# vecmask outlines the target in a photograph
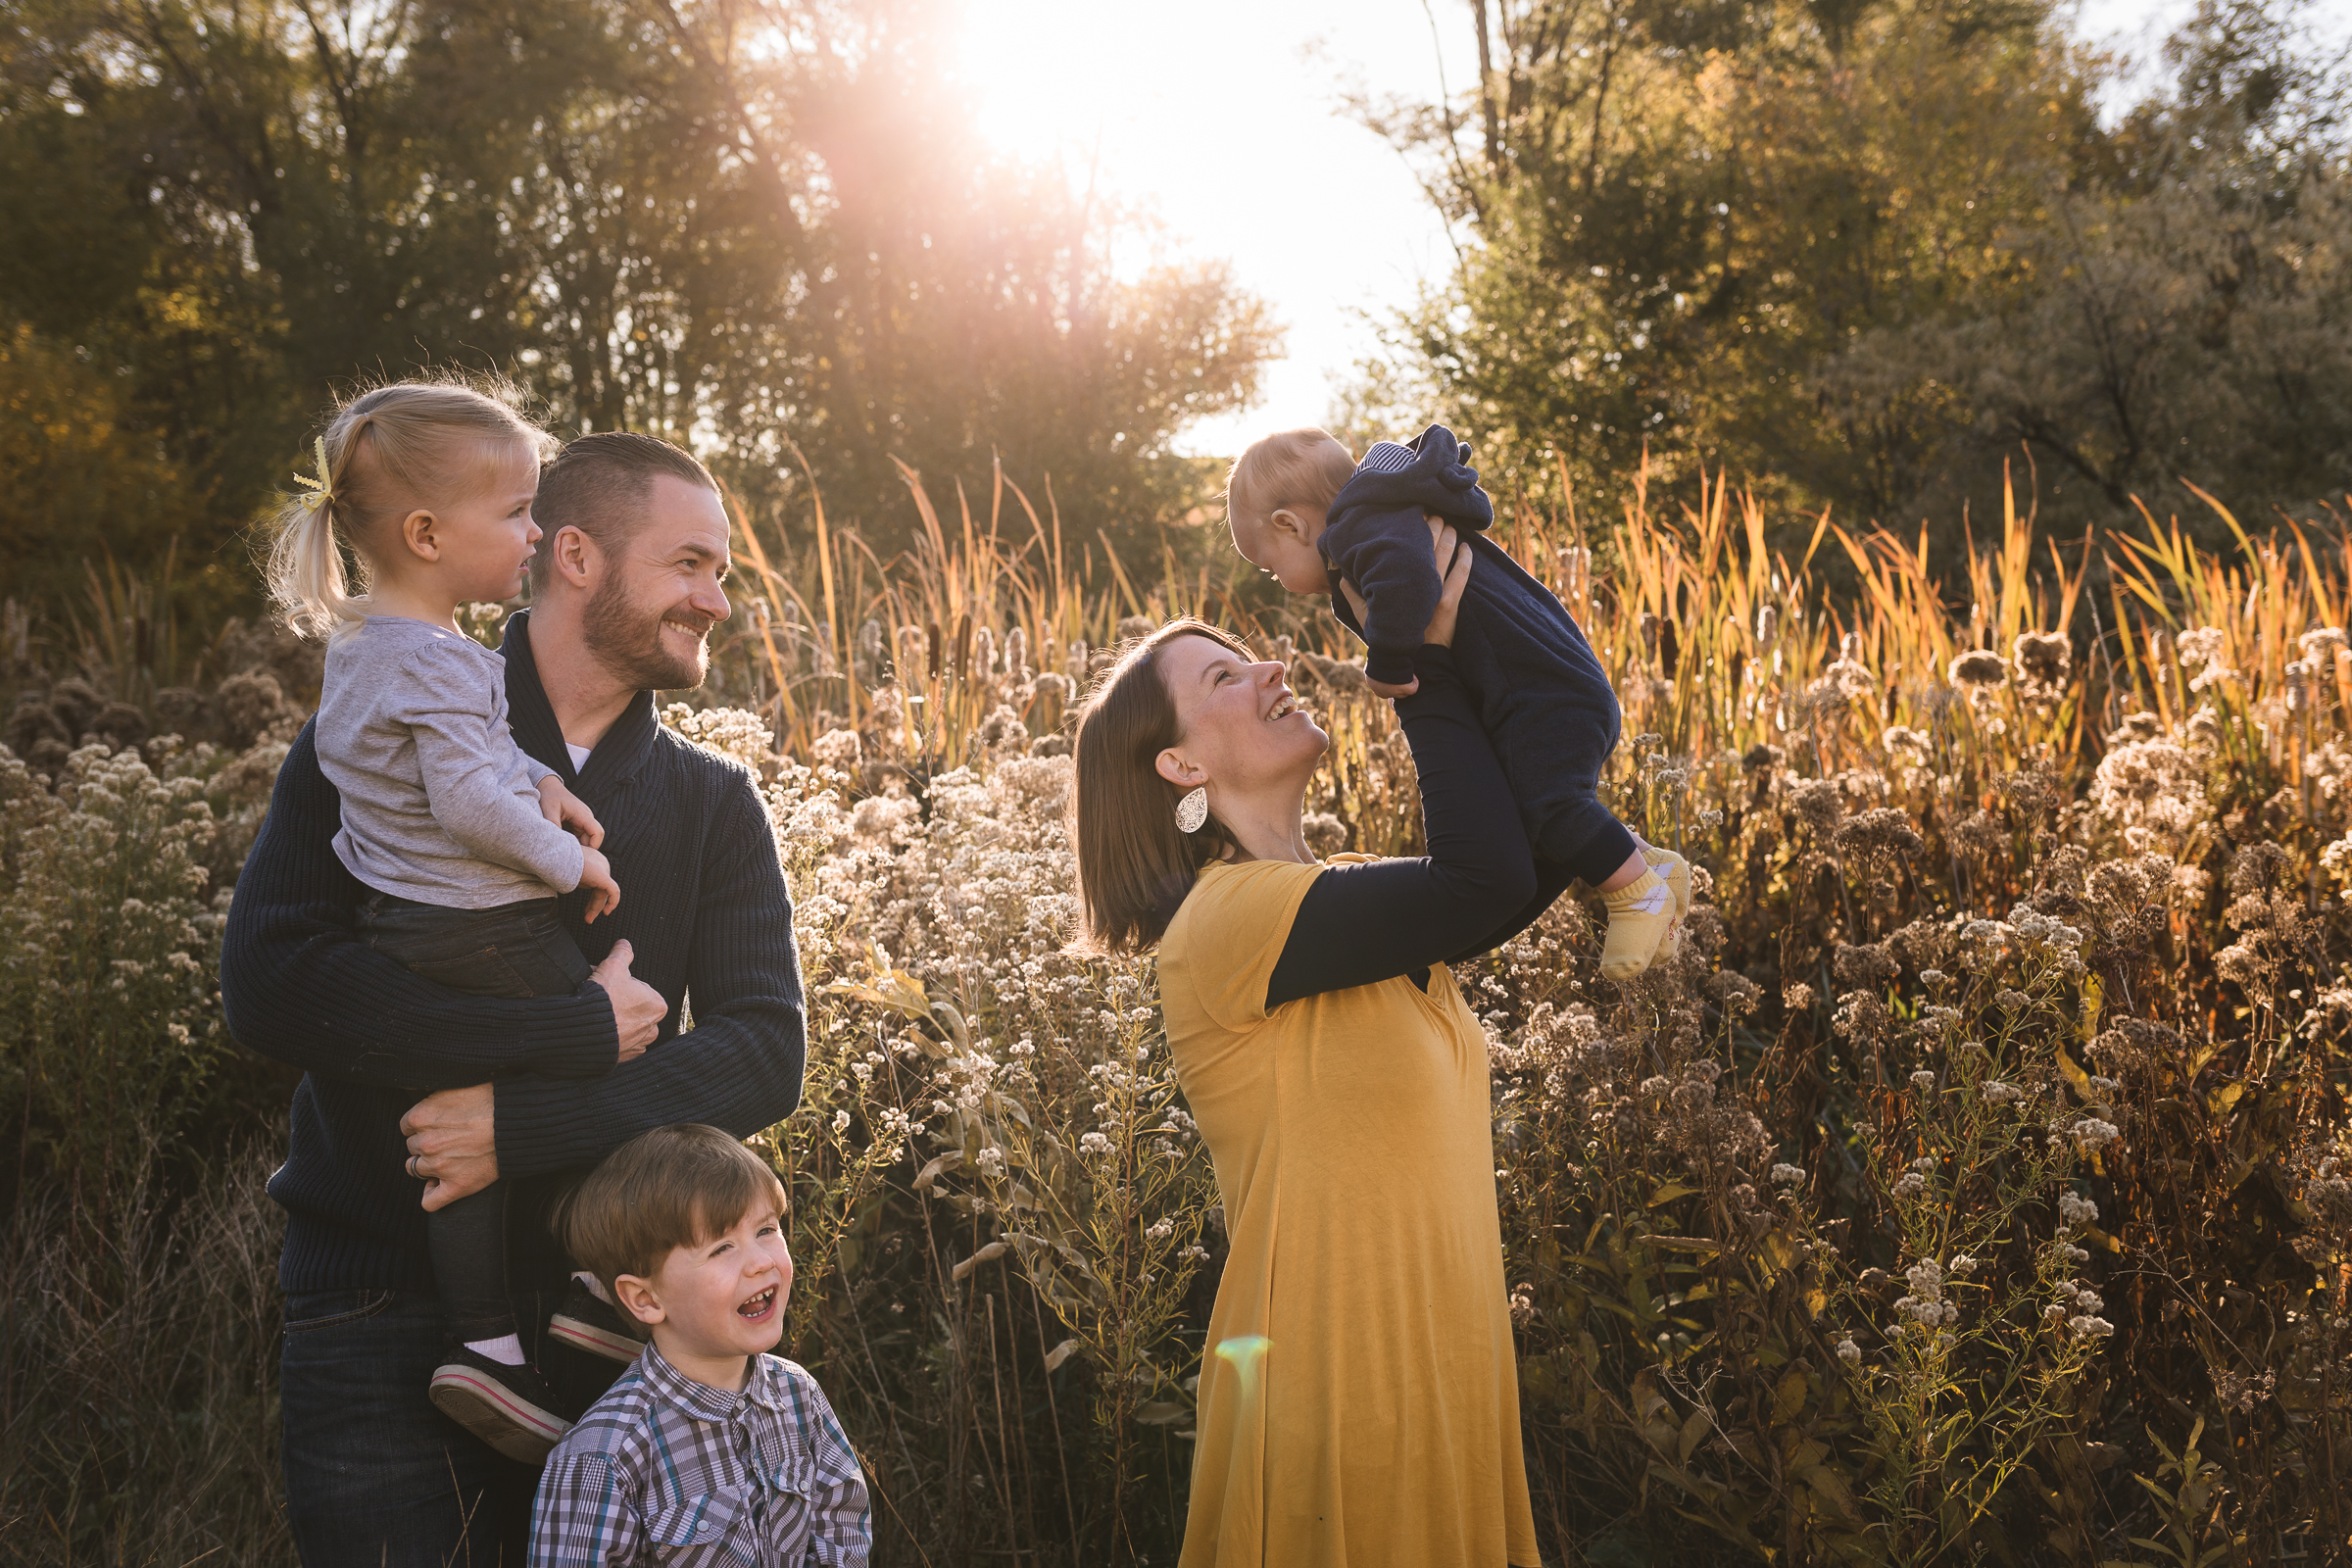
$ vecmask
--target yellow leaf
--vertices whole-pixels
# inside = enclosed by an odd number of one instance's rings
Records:
[[[1808,1380],[1806,1371],[1801,1367],[1792,1369],[1782,1378],[1776,1390],[1773,1420],[1777,1424],[1790,1421],[1801,1411],[1807,1394]]]

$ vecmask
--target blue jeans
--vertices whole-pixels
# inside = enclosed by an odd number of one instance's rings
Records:
[[[282,1454],[290,1525],[304,1568],[523,1568],[538,1471],[500,1455],[432,1406],[426,1388],[447,1342],[447,1320],[433,1294],[414,1291],[342,1290],[299,1293],[286,1299],[281,1366]],[[545,1323],[545,1308],[524,1320]]]

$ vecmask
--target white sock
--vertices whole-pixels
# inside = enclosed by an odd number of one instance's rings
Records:
[[[571,1277],[577,1281],[597,1298],[609,1306],[617,1308],[600,1279],[591,1271],[576,1271]]]
[[[516,1334],[511,1333],[495,1339],[466,1342],[466,1348],[494,1361],[511,1366],[525,1365],[526,1359]]]

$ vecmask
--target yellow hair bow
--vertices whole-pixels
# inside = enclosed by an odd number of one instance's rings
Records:
[[[324,448],[323,437],[315,440],[315,453],[317,467],[317,478],[296,471],[293,476],[297,483],[316,493],[318,501],[331,505],[336,498],[331,482],[329,466]]]

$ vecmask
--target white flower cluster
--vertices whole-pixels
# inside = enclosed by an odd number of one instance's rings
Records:
[[[2062,1325],[2073,1338],[2080,1341],[2112,1336],[2115,1331],[2113,1323],[2098,1315],[2103,1309],[2103,1298],[2095,1292],[2078,1282],[2068,1281],[2057,1286],[2060,1300],[2045,1308],[2043,1313],[2044,1321],[2054,1329]]]
[[[1896,1313],[1911,1320],[1919,1332],[1926,1333],[1945,1328],[1958,1320],[1958,1305],[1944,1298],[1945,1272],[1934,1258],[1924,1258],[1904,1272],[1913,1293],[1897,1299],[1893,1305]]]
[[[2099,1212],[2096,1203],[2068,1189],[2060,1193],[2057,1203],[2061,1225],[2070,1231],[2078,1231],[2096,1222]]]
[[[2084,1117],[2075,1122],[2069,1130],[2079,1150],[2084,1152],[2090,1152],[2118,1140],[2122,1134],[2114,1123],[2098,1118]]]
[[[1801,1167],[1787,1163],[1775,1163],[1771,1168],[1770,1181],[1777,1186],[1793,1186],[1801,1184],[1806,1180],[1806,1173]]]
[[[1999,1080],[1987,1079],[1982,1086],[1982,1092],[1987,1102],[1998,1105],[2018,1102],[2027,1098],[2028,1091]]]

